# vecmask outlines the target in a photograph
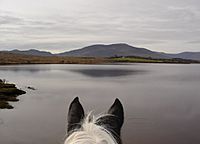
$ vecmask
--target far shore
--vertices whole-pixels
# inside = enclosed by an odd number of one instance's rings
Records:
[[[130,57],[118,57],[120,56],[106,58],[100,57],[74,57],[54,56],[34,56],[28,55],[14,54],[10,53],[0,52],[0,65],[10,65],[29,64],[110,64],[129,63],[150,63],[177,64],[199,64],[200,62],[200,61],[190,60],[182,59],[178,58],[168,59],[154,59],[150,57],[146,58],[142,57],[128,56]]]

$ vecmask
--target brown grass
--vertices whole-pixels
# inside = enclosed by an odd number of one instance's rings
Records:
[[[135,56],[129,57],[116,57],[110,58],[90,57],[80,57],[54,56],[32,56],[28,55],[14,54],[6,52],[0,52],[0,65],[20,64],[96,64],[115,63],[176,63],[185,64],[196,63],[200,63],[199,61],[192,60],[178,59],[155,59],[151,58],[133,57]]]
[[[85,57],[69,57],[51,56],[32,56],[16,54],[13,54],[5,52],[0,52],[0,65],[17,64],[98,64],[105,63],[109,60],[107,60],[103,58],[99,58],[89,57],[91,58]]]

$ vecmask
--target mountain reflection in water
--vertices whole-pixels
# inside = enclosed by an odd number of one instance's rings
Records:
[[[118,77],[122,76],[135,75],[141,74],[145,72],[146,71],[138,70],[132,70],[116,69],[78,69],[74,70],[70,70],[73,72],[79,73],[85,75],[85,76],[94,77]]]

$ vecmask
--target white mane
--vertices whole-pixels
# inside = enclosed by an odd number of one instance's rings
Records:
[[[67,137],[64,144],[117,144],[116,140],[115,139],[109,131],[108,131],[103,127],[96,124],[95,123],[96,121],[99,117],[96,117],[90,114],[88,114],[86,118],[84,120],[82,124],[80,129],[79,130],[75,130],[72,134]],[[103,116],[99,116],[101,117]]]

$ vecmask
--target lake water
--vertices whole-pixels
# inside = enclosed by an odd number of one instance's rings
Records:
[[[97,113],[106,112],[117,96],[122,101],[125,111],[125,122],[122,131],[122,139],[124,144],[200,144],[200,65],[154,64],[132,64],[128,65],[34,65],[0,66],[0,77],[16,84],[28,93],[19,97],[20,101],[11,104],[16,108],[9,110],[0,110],[0,144],[62,144],[64,140],[68,107],[70,103],[75,96],[79,96],[82,104],[86,112],[93,110]],[[35,91],[27,89],[27,86],[36,87]]]

